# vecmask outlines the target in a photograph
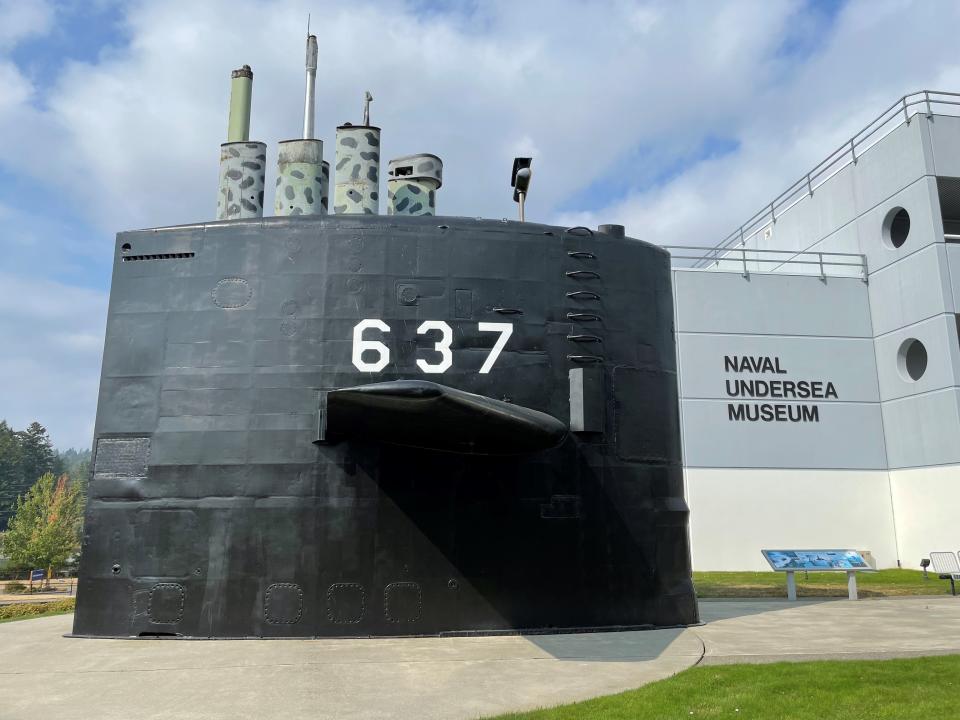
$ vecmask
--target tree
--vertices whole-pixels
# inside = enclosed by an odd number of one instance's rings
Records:
[[[76,487],[81,497],[81,505],[85,506],[87,497],[87,493],[90,470],[89,450],[86,458],[78,461],[76,464],[70,467],[68,474],[71,484]]]
[[[31,423],[27,430],[14,432],[3,422],[0,431],[0,529],[4,529],[14,510],[16,498],[25,493],[43,474],[55,471],[56,455],[45,428],[37,422]],[[5,471],[9,476],[5,484],[2,476]]]
[[[0,531],[6,526],[7,519],[12,513],[18,495],[23,491],[22,484],[22,453],[19,434],[14,431],[5,421],[0,421]]]
[[[34,421],[25,431],[16,431],[5,421],[0,420],[0,533],[6,528],[15,508],[17,497],[26,493],[44,473],[52,473],[57,477],[67,474],[72,482],[78,483],[81,495],[85,495],[85,488],[89,471],[90,450],[78,451],[72,448],[62,452],[55,451],[44,426]]]
[[[43,474],[55,472],[56,456],[46,428],[35,421],[28,426],[27,430],[17,433],[20,438],[22,457],[21,463],[24,485],[24,490],[32,486]]]
[[[69,557],[78,551],[82,519],[82,503],[78,484],[68,482],[67,475],[56,479],[52,473],[45,473],[25,494],[17,499],[15,514],[9,523],[7,531],[0,535],[0,547],[10,560],[12,566],[24,568],[45,568],[62,565]]]
[[[69,477],[71,483],[79,484],[81,495],[86,496],[86,487],[90,470],[91,451],[87,449],[79,451],[73,448],[70,448],[64,451],[58,451],[57,454],[58,461],[64,469],[62,472],[54,474],[61,474],[66,473]]]

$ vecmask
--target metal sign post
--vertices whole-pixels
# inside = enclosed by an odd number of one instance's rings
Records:
[[[805,550],[773,550],[765,549],[760,551],[774,571],[784,572],[786,577],[787,597],[789,601],[797,601],[797,595],[795,575],[796,570],[811,571],[845,571],[847,578],[848,599],[858,600],[856,572],[870,572],[875,571],[863,556],[867,552],[847,549]]]
[[[787,571],[786,574],[787,596],[789,601],[797,601],[797,594],[795,576],[794,571]]]

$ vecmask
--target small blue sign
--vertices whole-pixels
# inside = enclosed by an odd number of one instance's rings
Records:
[[[31,570],[31,581],[35,581],[44,580],[46,577],[46,570]]]

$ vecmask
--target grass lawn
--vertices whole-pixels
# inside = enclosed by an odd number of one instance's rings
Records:
[[[702,718],[743,718],[771,720],[817,720],[839,718],[846,720],[903,720],[957,717],[960,692],[960,655],[938,657],[876,661],[835,661],[695,667],[665,680],[623,693],[550,709],[499,716],[503,720],[605,719],[655,720]]]
[[[38,603],[19,603],[0,606],[0,623],[71,613],[75,610],[75,598],[70,598],[50,602]]]
[[[786,583],[785,572],[693,572],[693,578],[698,598],[731,598],[786,597]],[[921,570],[889,569],[873,572],[856,574],[859,597],[870,597],[950,594],[950,582],[940,580],[932,573],[926,581]],[[845,572],[796,572],[798,597],[847,597],[846,576]]]

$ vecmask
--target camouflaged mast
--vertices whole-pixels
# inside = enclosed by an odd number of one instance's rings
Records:
[[[302,137],[278,142],[274,204],[275,216],[326,215],[329,210],[331,164],[323,159],[323,141],[315,137],[315,106],[318,45],[316,36],[308,34],[306,42],[304,119]],[[258,218],[263,216],[266,152],[265,143],[249,141],[253,72],[248,64],[232,72],[228,141],[222,145],[217,220]],[[363,124],[346,123],[336,128],[334,209],[337,214],[379,214],[380,172],[380,128],[370,124],[370,103],[373,98],[369,91],[364,93]],[[442,159],[430,153],[420,153],[392,159],[389,164],[387,215],[436,215],[437,192],[442,185]]]
[[[278,148],[277,174],[274,209],[277,216],[310,215],[326,215],[328,204],[326,194],[329,184],[329,165],[323,161],[323,141],[314,138],[315,108],[315,88],[318,54],[316,35],[308,35],[306,46],[306,79],[303,132],[302,139],[289,140],[280,142]]]
[[[373,98],[370,93],[366,91],[364,101],[363,124],[357,125],[346,123],[336,128],[336,151],[334,209],[336,214],[379,214],[380,128],[369,124],[369,105]]]
[[[388,162],[388,214],[425,215],[436,215],[436,200],[437,190],[442,186],[442,160],[435,155],[423,153],[393,159]]]
[[[266,143],[249,141],[253,73],[249,65],[245,65],[231,73],[231,93],[227,143],[221,144],[217,220],[260,218],[263,214],[263,208],[266,161]]]

